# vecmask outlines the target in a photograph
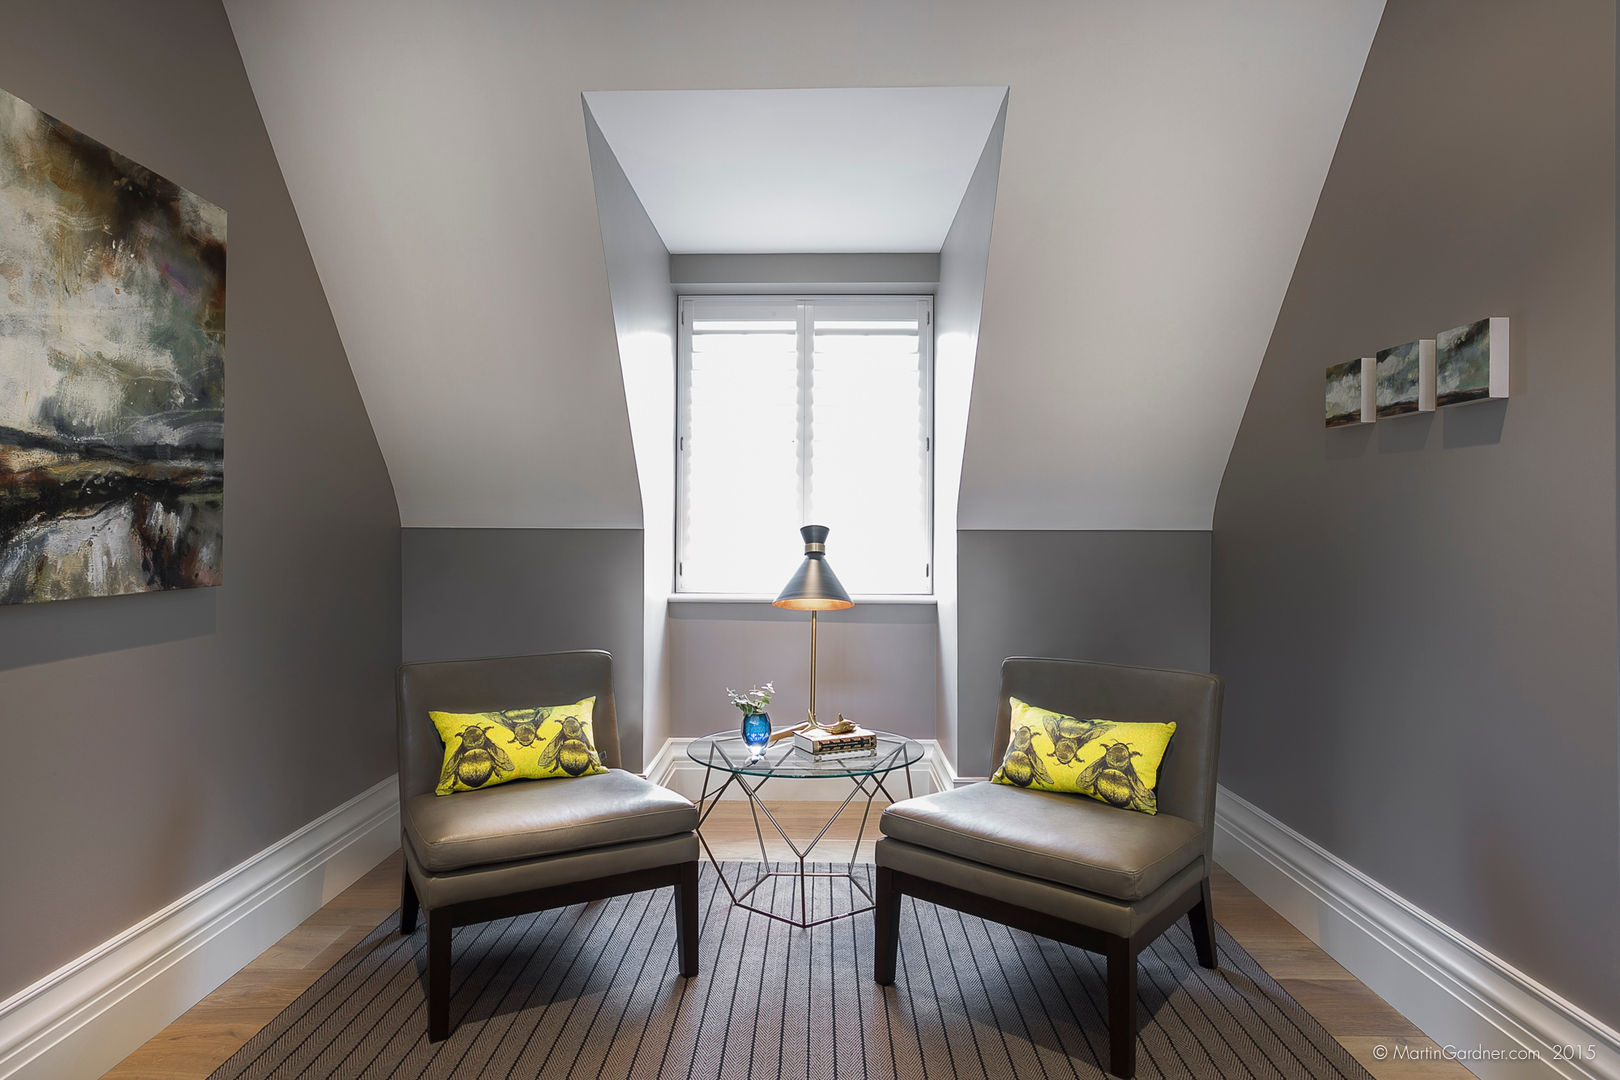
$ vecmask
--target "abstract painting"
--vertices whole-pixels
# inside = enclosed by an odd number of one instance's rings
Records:
[[[1443,406],[1509,397],[1509,319],[1495,316],[1437,334],[1437,402]]]
[[[226,212],[5,92],[0,90],[0,603],[18,603],[218,585],[223,575],[224,405]]]
[[[1373,359],[1362,358],[1330,366],[1326,370],[1325,415],[1326,427],[1331,428],[1372,422],[1374,418],[1373,383],[1372,375]]]
[[[1376,381],[1376,417],[1381,419],[1408,414],[1433,411],[1435,407],[1435,342],[1426,338],[1379,351],[1375,359]]]

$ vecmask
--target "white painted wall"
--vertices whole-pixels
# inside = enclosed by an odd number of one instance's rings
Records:
[[[578,100],[582,90],[1007,85],[1011,94],[962,485],[961,525],[976,528],[1209,528],[1217,484],[1382,8],[1381,0],[1122,3],[940,0],[650,4],[408,0],[226,0],[244,61],[399,495],[404,525],[637,526],[642,518]]]
[[[936,294],[935,391],[935,534],[934,585],[938,606],[938,711],[935,737],[950,763],[958,762],[959,642],[958,518],[960,485],[974,376],[1008,102],[1006,98],[994,122],[941,251],[939,286]]]
[[[1382,11],[1382,0],[1314,4],[1155,4],[1105,10],[1101,4],[1074,4],[1075,25],[1048,40],[1083,42],[1064,71],[1038,63],[1013,80],[958,520],[962,529],[1209,529],[1221,476]]]
[[[672,580],[674,541],[675,374],[676,306],[668,275],[670,255],[594,119],[588,102],[583,105],[591,170],[626,404],[632,435],[643,520],[642,722],[643,760],[649,760],[668,737],[669,693],[666,611]]]

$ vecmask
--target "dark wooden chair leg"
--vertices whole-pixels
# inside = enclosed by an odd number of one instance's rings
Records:
[[[429,910],[427,914],[427,927],[428,1025],[430,1042],[440,1042],[450,1035],[449,1013],[451,950],[451,925],[447,915]]]
[[[1127,939],[1116,939],[1109,947],[1107,955],[1108,1009],[1110,1048],[1110,1072],[1123,1080],[1134,1078],[1137,1035],[1137,964],[1135,951]]]
[[[1190,927],[1198,960],[1203,968],[1212,969],[1217,967],[1215,947],[1215,922],[1213,915],[1211,881],[1206,876],[1201,885],[1201,899],[1189,912]]]
[[[681,865],[679,882],[676,887],[677,913],[677,947],[679,955],[679,969],[682,976],[688,978],[695,977],[699,972],[699,936],[698,889],[699,865],[695,860]]]
[[[895,890],[893,870],[881,866],[876,868],[876,886],[874,920],[874,981],[880,985],[887,986],[895,982],[897,961],[901,895]]]
[[[400,932],[405,935],[413,933],[416,927],[419,903],[407,866],[402,871],[401,905],[400,918]]]

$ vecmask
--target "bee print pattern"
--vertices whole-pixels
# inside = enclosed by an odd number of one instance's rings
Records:
[[[1037,779],[1049,786],[1054,781],[1043,763],[1041,753],[1033,746],[1033,733],[1027,725],[1020,725],[1012,734],[1012,742],[1002,764],[1001,775],[1015,785],[1027,788]]]
[[[1041,718],[1047,735],[1054,748],[1054,756],[1060,764],[1067,765],[1074,761],[1081,748],[1110,730],[1114,725],[1105,721],[1077,719],[1073,717],[1048,715]]]
[[[527,748],[538,740],[538,727],[549,714],[549,710],[542,708],[534,709],[506,710],[491,714],[491,718],[507,730],[511,737],[508,741],[515,745]]]
[[[478,788],[490,781],[498,771],[511,772],[515,768],[506,751],[489,738],[489,732],[495,729],[477,724],[470,724],[457,734],[460,746],[447,759],[440,780],[440,788],[451,786],[453,780],[458,780],[468,788]]]
[[[1076,778],[1077,785],[1083,790],[1088,789],[1100,799],[1114,806],[1156,813],[1156,795],[1141,780],[1136,772],[1132,759],[1142,755],[1123,742],[1113,742],[1106,747],[1102,756],[1081,771]]]
[[[538,759],[540,767],[545,770],[553,771],[559,768],[570,776],[579,777],[594,767],[601,769],[600,757],[586,735],[583,723],[576,716],[567,716],[561,722],[560,730],[541,751]]]

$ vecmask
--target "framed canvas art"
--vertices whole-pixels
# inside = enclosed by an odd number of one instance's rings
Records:
[[[223,579],[226,213],[218,207],[8,93],[0,90],[0,603],[18,603],[218,585]]]
[[[1376,417],[1380,419],[1409,414],[1431,412],[1435,410],[1435,340],[1424,339],[1378,351],[1375,359],[1376,379]]]
[[[1509,397],[1509,320],[1505,317],[1493,317],[1438,333],[1436,338],[1437,400],[1439,405],[1446,406]]]
[[[1325,409],[1325,425],[1328,429],[1374,422],[1375,416],[1373,358],[1361,358],[1330,366],[1326,370]]]

